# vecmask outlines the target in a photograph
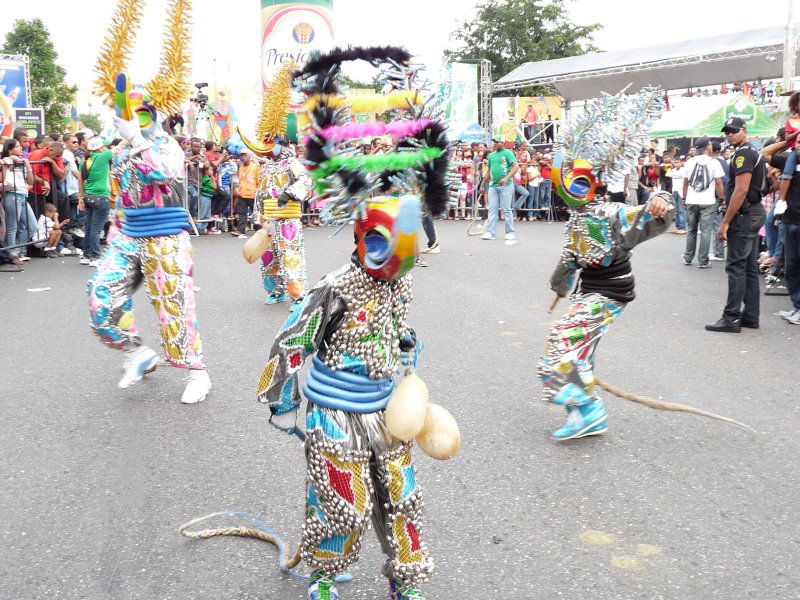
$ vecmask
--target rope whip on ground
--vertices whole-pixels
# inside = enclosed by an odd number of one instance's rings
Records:
[[[633,394],[622,390],[600,379],[595,376],[595,383],[608,392],[624,399],[647,406],[656,410],[671,411],[676,411],[703,416],[727,422],[733,424],[749,431],[755,434],[756,432],[749,426],[737,420],[682,404],[657,400],[646,397]]]
[[[690,414],[694,414],[728,422],[747,430],[755,434],[756,432],[749,426],[734,419],[678,403],[668,402],[653,399],[626,392],[600,379],[595,376],[595,383],[608,392],[621,398],[650,407],[657,410],[685,412]],[[556,296],[549,307],[548,313],[552,313],[561,298],[560,296]]]
[[[292,556],[288,558],[288,546],[282,537],[260,520],[244,512],[236,512],[224,511],[214,513],[194,519],[180,526],[179,531],[183,536],[192,539],[207,539],[219,536],[233,536],[257,539],[271,543],[277,547],[279,555],[280,570],[294,577],[302,579],[308,579],[307,575],[294,571],[295,567],[300,563],[301,555],[300,545]],[[252,522],[256,527],[223,527],[212,529],[206,529],[198,531],[189,531],[190,528],[215,517],[236,517]],[[352,575],[345,573],[336,577],[336,581],[340,583],[352,580]]]

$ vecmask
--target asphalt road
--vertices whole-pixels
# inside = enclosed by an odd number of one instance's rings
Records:
[[[725,277],[721,263],[706,271],[681,264],[683,238],[666,234],[636,249],[634,260],[638,296],[609,332],[598,352],[597,374],[626,390],[694,405],[748,422],[758,435],[702,417],[656,411],[609,397],[610,425],[607,435],[559,445],[548,436],[563,420],[563,411],[541,402],[534,368],[553,317],[545,311],[553,296],[545,284],[561,248],[560,224],[520,224],[516,247],[465,236],[463,222],[439,224],[443,251],[417,270],[410,321],[427,344],[420,372],[433,400],[449,408],[460,424],[463,442],[460,456],[443,463],[415,453],[426,498],[425,537],[438,567],[425,590],[427,600],[460,598],[727,599],[788,600],[800,597],[798,501],[800,441],[798,357],[800,331],[773,314],[789,306],[786,297],[763,297],[761,328],[736,335],[705,333],[702,325],[719,317],[725,294]],[[278,573],[276,549],[262,541],[227,538],[193,542],[177,534],[182,522],[218,510],[242,510],[262,518],[295,544],[302,521],[304,462],[300,444],[267,426],[268,411],[254,400],[254,390],[273,337],[287,313],[285,306],[264,306],[257,268],[241,260],[241,241],[220,235],[196,240],[197,305],[213,392],[201,406],[181,406],[182,374],[165,367],[128,391],[116,388],[123,356],[101,346],[89,331],[85,285],[91,271],[73,259],[34,260],[21,274],[0,274],[1,353],[5,367],[0,371],[0,597],[10,599],[301,599],[305,584]],[[339,586],[343,600],[386,598],[379,545],[369,532],[353,582]],[[307,231],[307,253],[312,281],[347,261],[351,250],[349,232],[332,239],[328,229]],[[146,342],[158,345],[154,316],[142,290],[136,295],[137,317]]]

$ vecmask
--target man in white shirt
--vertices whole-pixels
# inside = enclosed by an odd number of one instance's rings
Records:
[[[70,224],[73,230],[72,233],[82,237],[83,231],[78,232],[78,228],[82,228],[86,217],[85,213],[81,213],[78,208],[79,200],[79,173],[77,165],[77,161],[74,153],[79,147],[78,141],[76,136],[72,134],[68,134],[64,136],[64,150],[62,156],[66,172],[66,192],[69,198],[69,203],[71,211],[70,215]]]
[[[683,169],[684,177],[682,187],[683,196],[688,213],[688,231],[684,256],[684,264],[691,265],[695,256],[696,250],[700,268],[710,268],[708,255],[711,239],[714,215],[716,211],[715,204],[717,195],[723,196],[723,180],[724,173],[719,162],[711,156],[712,146],[708,137],[702,137],[695,142],[696,154],[687,161]],[[697,238],[698,228],[700,232],[699,250],[697,246]]]
[[[606,183],[607,187],[607,192],[611,201],[622,203],[625,203],[626,197],[626,191],[628,187],[629,176],[627,173],[626,175],[613,177]]]

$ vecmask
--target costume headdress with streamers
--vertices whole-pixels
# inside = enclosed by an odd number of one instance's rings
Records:
[[[140,25],[144,3],[140,0],[119,0],[112,21],[110,30],[106,37],[94,70],[99,75],[95,81],[95,92],[103,98],[109,106],[116,109],[124,119],[129,120],[138,115],[141,129],[149,129],[156,122],[157,112],[166,114],[178,111],[191,92],[191,86],[189,82],[190,0],[171,0],[167,12],[160,68],[153,80],[144,86],[144,90],[138,90],[125,74],[137,31]]]
[[[262,103],[261,112],[256,128],[256,137],[258,141],[252,141],[245,136],[238,126],[237,130],[244,144],[251,150],[259,155],[280,154],[280,148],[276,142],[281,138],[287,138],[288,119],[290,111],[292,84],[292,74],[296,64],[292,60],[283,65],[262,95]]]
[[[398,278],[412,268],[416,254],[416,232],[419,226],[420,195],[428,213],[439,214],[448,202],[446,179],[448,142],[444,125],[437,121],[416,70],[407,51],[396,47],[352,47],[314,56],[294,76],[295,86],[307,96],[297,123],[306,143],[306,161],[310,168],[316,194],[328,198],[322,217],[327,223],[344,224],[354,220],[359,260],[369,274],[380,279]],[[363,96],[346,94],[336,84],[342,62],[364,60],[381,71],[377,80],[389,93]],[[364,155],[358,142],[363,136],[390,135],[398,139],[392,151],[378,155]],[[389,122],[353,124],[351,113],[387,114]]]
[[[622,92],[612,96],[603,92],[602,97],[585,102],[584,113],[571,123],[565,124],[555,146],[556,153],[552,173],[552,180],[559,196],[569,205],[575,207],[582,206],[594,200],[596,188],[603,182],[626,175],[648,139],[652,123],[660,116],[663,105],[662,98],[663,92],[656,88],[645,88],[636,94],[626,95]]]

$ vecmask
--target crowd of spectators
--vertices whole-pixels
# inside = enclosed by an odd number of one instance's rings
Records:
[[[742,93],[750,97],[758,104],[763,104],[771,102],[781,96],[784,91],[781,82],[771,82],[764,83],[760,80],[752,82],[738,82],[731,85],[723,84],[718,88],[701,88],[695,89],[689,88],[681,95],[685,97],[706,96]]]

